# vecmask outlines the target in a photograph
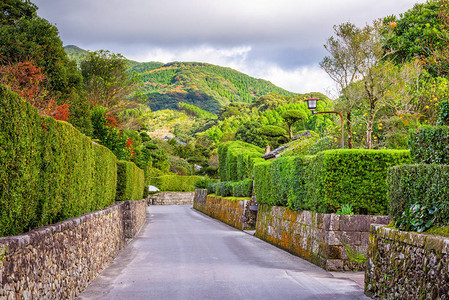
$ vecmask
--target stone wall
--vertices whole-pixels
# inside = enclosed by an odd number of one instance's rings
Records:
[[[194,196],[195,192],[161,192],[156,194],[150,198],[150,204],[155,205],[192,205],[193,203]]]
[[[255,227],[257,212],[252,210],[249,208],[257,203],[249,199],[235,198],[227,198],[215,196],[207,196],[207,190],[196,190],[195,200],[193,204],[193,208],[236,228],[241,230],[252,229]]]
[[[324,214],[305,211],[292,211],[285,207],[273,207],[266,205],[260,205],[259,208],[255,235],[260,238],[303,258],[329,271],[358,270],[364,270],[363,259],[367,254],[369,239],[370,225],[374,223],[381,224],[387,224],[391,221],[388,217],[380,216],[349,215]]]
[[[146,220],[146,214],[147,200],[142,200],[140,201],[125,201],[123,204],[123,218],[124,232],[125,238],[130,239],[137,235],[140,230],[144,224]]]
[[[146,206],[144,200],[134,202],[120,202],[101,211],[93,212],[52,225],[37,228],[23,235],[0,238],[0,299],[73,299],[108,265],[126,244],[125,231],[130,235],[135,235],[144,223]],[[131,217],[131,221],[126,225],[123,219]]]
[[[411,232],[405,232],[378,225],[372,225],[370,240],[368,267],[365,276],[365,293],[372,297],[386,299],[449,299],[449,238]]]

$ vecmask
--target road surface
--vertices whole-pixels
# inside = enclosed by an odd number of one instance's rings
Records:
[[[338,299],[370,299],[363,295],[363,291],[354,281],[334,277],[320,268],[254,237],[200,213],[187,206],[150,206],[148,210],[148,220],[139,234],[119,255],[110,266],[103,271],[85,290],[78,299],[225,299]]]

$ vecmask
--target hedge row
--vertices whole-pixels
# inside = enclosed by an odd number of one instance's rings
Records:
[[[409,143],[411,155],[414,162],[428,164],[449,164],[449,126],[424,126],[411,133]]]
[[[93,144],[90,138],[85,136],[68,123],[40,116],[36,109],[20,98],[0,85],[0,236],[18,234],[36,227],[56,222],[80,215],[84,213],[103,208],[113,203],[116,195],[117,168],[115,156],[105,147]]]
[[[203,177],[199,176],[193,176],[171,175],[163,175],[165,176],[154,177],[150,178],[150,184],[154,185],[161,191],[168,191],[187,192],[191,192],[195,191],[195,182],[199,179]]]
[[[254,145],[239,141],[231,141],[219,145],[218,151],[219,161],[219,173],[221,181],[238,181],[252,177],[252,173],[255,163],[264,161],[261,157],[264,153],[263,149]]]
[[[418,165],[407,165],[392,167],[389,171],[388,181],[390,204],[390,215],[395,221],[399,221],[405,212],[413,205],[418,204],[426,209],[424,213],[435,210],[434,220],[435,224],[444,225],[449,225],[449,165],[441,165],[416,164]],[[420,217],[425,219],[425,216]]]
[[[142,200],[145,186],[144,177],[144,171],[136,166],[134,163],[121,160],[117,162],[117,192],[116,199],[117,201],[136,200]]]
[[[410,163],[410,155],[408,151],[400,150],[372,150],[356,149],[344,150],[338,149],[323,151],[314,156],[278,158],[272,162],[266,162],[256,165],[254,170],[255,190],[257,201],[266,204],[287,206],[292,209],[299,210],[309,210],[326,213],[336,212],[344,204],[351,204],[355,213],[364,214],[384,214],[388,211],[387,204],[387,187],[386,180],[388,172],[388,167],[396,165]]]
[[[252,197],[252,191],[253,179],[246,179],[241,181],[235,182],[228,181],[222,182],[211,183],[207,185],[208,195],[213,193],[219,196],[228,197],[226,196],[243,197]]]

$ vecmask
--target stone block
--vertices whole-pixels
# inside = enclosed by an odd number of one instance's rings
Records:
[[[326,264],[325,269],[328,271],[342,271],[343,269],[343,260],[339,259],[328,259],[326,262]]]
[[[368,232],[362,232],[361,235],[361,243],[359,244],[364,245],[369,245],[369,243],[370,233]]]
[[[434,251],[437,253],[441,253],[443,249],[444,243],[444,238],[437,236],[427,236],[425,241],[424,248],[425,250],[430,251]]]
[[[342,245],[341,240],[341,232],[337,231],[328,231],[325,237],[325,243],[329,245]]]
[[[372,222],[371,216],[363,215],[342,215],[340,221],[340,230],[345,231],[352,231],[363,232],[361,231],[369,232],[370,230],[371,220]]]
[[[361,243],[361,232],[351,232],[342,231],[341,234],[341,240],[343,243],[348,244],[351,246],[356,245],[360,245]]]

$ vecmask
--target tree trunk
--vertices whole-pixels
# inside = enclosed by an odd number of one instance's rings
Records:
[[[352,115],[350,111],[348,112],[347,113],[347,123],[348,141],[348,149],[352,149],[353,148],[352,135],[352,121],[351,119]]]
[[[289,136],[291,142],[293,138],[293,126],[289,126]]]

